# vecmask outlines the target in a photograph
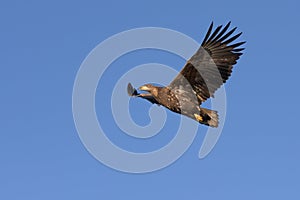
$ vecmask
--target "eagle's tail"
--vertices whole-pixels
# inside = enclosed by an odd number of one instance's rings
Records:
[[[211,110],[204,108],[200,108],[200,115],[198,114],[194,114],[195,118],[199,123],[207,125],[213,127],[218,127],[218,122],[219,124],[218,118],[219,120],[217,111]]]

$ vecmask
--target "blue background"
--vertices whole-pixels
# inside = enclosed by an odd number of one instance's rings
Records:
[[[0,89],[1,93],[0,116],[0,199],[204,199],[299,199],[300,177],[300,137],[298,128],[299,118],[299,56],[300,14],[298,10],[300,4],[296,0],[276,1],[182,1],[181,3],[172,1],[152,1],[148,2],[136,1],[117,2],[85,1],[12,1],[0,2],[0,52],[1,58]],[[197,137],[190,149],[174,164],[162,170],[147,174],[130,174],[118,172],[105,166],[92,157],[83,146],[77,134],[72,117],[72,90],[76,74],[82,61],[95,46],[113,34],[136,27],[155,26],[170,28],[184,33],[201,43],[208,26],[212,20],[217,24],[223,24],[231,20],[234,26],[244,32],[242,39],[247,41],[245,53],[235,68],[233,75],[226,85],[228,111],[225,125],[221,138],[210,155],[201,161],[197,157],[206,127],[201,126]],[[185,62],[176,56],[154,51],[144,51],[122,58],[128,70],[132,65],[150,62],[159,62],[170,65],[179,70]],[[141,101],[133,101],[131,110],[134,118],[141,124],[148,124],[147,112],[150,105]],[[128,138],[113,138],[126,148]],[[116,64],[123,62],[116,62],[107,75],[119,72]],[[159,145],[157,140],[146,144],[150,150]],[[177,116],[167,111],[174,123],[178,122]],[[117,130],[112,120],[107,126]],[[173,137],[166,134],[164,141]],[[134,104],[143,110],[134,110]],[[112,115],[107,111],[103,111],[103,115]],[[107,79],[107,85],[114,84]],[[170,133],[175,127],[169,126]],[[97,109],[101,112],[100,102]]]

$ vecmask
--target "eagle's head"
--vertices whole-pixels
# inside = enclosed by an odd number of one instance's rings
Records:
[[[157,96],[158,94],[158,88],[160,88],[151,84],[146,84],[144,85],[139,87],[139,90],[144,91],[146,91],[152,94],[153,96]]]

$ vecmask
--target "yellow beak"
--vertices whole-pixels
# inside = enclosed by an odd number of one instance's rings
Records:
[[[149,91],[149,88],[146,86],[142,86],[138,88],[140,89],[139,90],[145,91]]]

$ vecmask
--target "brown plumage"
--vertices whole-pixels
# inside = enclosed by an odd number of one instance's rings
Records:
[[[246,42],[231,43],[239,37],[242,33],[231,36],[236,29],[234,28],[227,32],[230,25],[230,21],[223,29],[220,25],[212,32],[213,26],[212,22],[205,37],[200,47],[197,51],[187,62],[181,71],[169,85],[165,87],[159,87],[148,84],[142,86],[138,89],[149,93],[138,93],[129,82],[127,90],[130,96],[143,98],[153,103],[164,106],[174,112],[182,114],[191,118],[203,124],[213,127],[218,127],[218,116],[217,111],[215,111],[200,107],[201,103],[212,97],[214,93],[221,85],[227,81],[231,74],[233,66],[242,54],[241,52],[245,48],[237,48]]]

